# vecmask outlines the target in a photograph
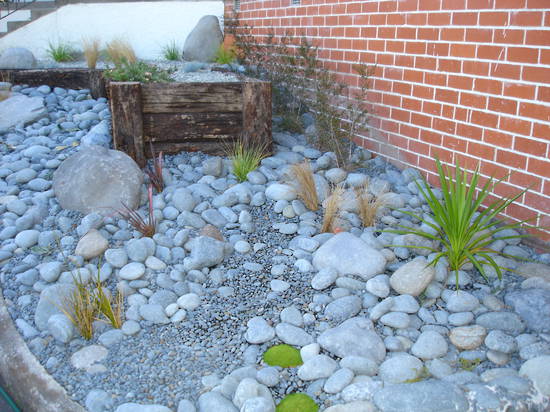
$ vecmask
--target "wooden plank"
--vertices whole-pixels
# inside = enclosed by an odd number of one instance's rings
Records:
[[[272,132],[272,120],[271,83],[262,81],[245,81],[243,84],[243,99],[242,114],[243,120],[242,133],[242,137],[244,141],[257,147],[265,146],[267,151],[271,154],[273,149]]]
[[[74,89],[83,89],[90,88],[90,70],[86,69],[35,69],[31,70],[23,69],[11,69],[7,70],[0,70],[0,75],[8,81],[15,84],[25,84],[32,86],[48,85],[52,87],[58,87]]]
[[[202,112],[240,112],[242,109],[242,83],[238,82],[226,82],[222,83],[158,83],[142,84],[143,113],[179,113]]]
[[[208,142],[197,140],[198,141],[170,142],[157,142],[152,145],[156,154],[162,151],[165,153],[174,154],[183,151],[201,151],[213,155],[219,155],[223,156],[226,155],[226,148],[236,139],[229,137],[220,138],[215,142]]]
[[[103,70],[89,70],[89,87],[91,96],[96,99],[100,97],[107,97],[106,86],[106,82],[103,76]]]
[[[146,160],[144,150],[144,143],[141,96],[141,84],[138,82],[112,82],[109,84],[110,102],[112,121],[112,129],[113,141],[115,149],[124,151],[138,163],[142,167],[146,165]]]
[[[240,113],[232,112],[227,113],[198,113],[160,114],[143,114],[143,131],[148,141],[150,138],[154,142],[159,142],[171,140],[206,139],[214,139],[220,136],[230,136],[237,137],[242,127],[242,117]]]

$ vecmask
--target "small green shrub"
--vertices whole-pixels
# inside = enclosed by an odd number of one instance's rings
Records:
[[[443,199],[438,198],[424,178],[422,184],[416,181],[419,192],[426,201],[431,211],[431,219],[403,210],[402,212],[420,221],[431,228],[435,234],[419,229],[403,226],[398,230],[388,230],[388,232],[400,234],[414,234],[430,240],[436,244],[432,247],[421,247],[437,254],[434,260],[429,264],[435,266],[440,259],[445,257],[448,262],[450,270],[455,272],[457,290],[458,286],[458,271],[469,261],[480,273],[487,280],[483,265],[488,265],[494,269],[500,280],[502,276],[502,269],[493,258],[502,253],[490,247],[494,236],[503,230],[519,228],[526,221],[506,224],[499,222],[496,217],[528,190],[526,188],[511,197],[498,199],[481,209],[483,203],[502,179],[496,181],[492,176],[482,187],[478,189],[479,175],[479,165],[470,177],[461,167],[457,161],[453,172],[451,167],[443,167],[440,161],[436,159],[436,164]],[[500,239],[522,238],[527,235],[513,234]]]
[[[122,325],[123,321],[124,306],[123,303],[123,294],[118,290],[116,297],[113,299],[106,293],[100,279],[100,267],[98,263],[97,278],[95,284],[95,290],[93,296],[98,314],[103,315],[112,326],[113,328],[120,329]]]
[[[113,68],[105,71],[104,76],[113,81],[118,81],[122,82],[131,81],[146,83],[159,82],[169,82],[173,81],[170,77],[171,71],[162,69],[154,65],[151,65],[141,61],[137,61],[133,63],[130,63],[126,61],[122,61]]]
[[[319,409],[319,407],[312,398],[305,394],[301,393],[295,393],[287,395],[276,407],[276,412],[317,412]]]
[[[241,183],[247,179],[247,174],[258,167],[262,159],[266,157],[266,145],[264,144],[246,143],[241,139],[225,150],[232,162],[233,168],[233,173]]]
[[[467,359],[463,358],[459,358],[459,367],[464,370],[467,371],[471,371],[481,364],[481,362],[482,362],[480,358],[476,358],[472,360]]]
[[[181,53],[180,49],[176,43],[174,39],[171,42],[166,45],[162,48],[162,54],[165,59],[171,61],[176,61],[180,60]]]
[[[59,62],[66,62],[74,60],[75,55],[75,51],[70,45],[66,43],[60,42],[56,44],[50,42],[47,49],[48,54],[54,61]]]
[[[73,271],[73,281],[76,288],[66,301],[61,303],[61,310],[70,320],[84,339],[89,340],[92,338],[93,332],[93,322],[96,318],[98,311],[94,295],[86,283],[83,282],[81,278],[80,274],[77,270],[75,274]]]
[[[230,64],[236,59],[236,55],[233,49],[229,48],[226,48],[223,44],[221,45],[220,45],[216,53],[215,58],[215,63],[222,64]]]
[[[300,366],[303,362],[299,350],[289,345],[281,344],[270,347],[263,355],[263,359],[268,365],[273,366],[279,366],[284,368]]]

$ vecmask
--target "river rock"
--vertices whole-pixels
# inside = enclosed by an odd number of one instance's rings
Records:
[[[36,67],[36,60],[32,52],[26,48],[20,47],[11,47],[4,50],[0,55],[0,69],[31,69]]]
[[[221,32],[219,20],[215,15],[208,15],[202,17],[186,38],[183,49],[183,55],[185,60],[190,61],[209,62],[214,60],[217,52],[223,40],[223,33]]]
[[[91,259],[95,257],[100,256],[108,247],[108,241],[101,234],[97,229],[92,229],[80,239],[76,247],[75,254],[81,256],[85,259]]]
[[[47,111],[42,97],[29,97],[25,95],[13,95],[7,99],[0,102],[0,133],[5,133],[8,129],[17,125],[23,126],[35,121],[47,115]]]
[[[444,337],[437,332],[428,330],[421,333],[417,340],[411,349],[411,353],[419,358],[426,360],[442,357],[447,353],[448,347],[447,343]]]
[[[40,293],[40,297],[36,309],[34,319],[35,325],[42,331],[47,330],[48,326],[48,321],[51,316],[57,314],[63,314],[61,307],[65,307],[75,290],[75,286],[73,284],[65,283],[59,283],[47,287]]]
[[[397,355],[385,360],[380,366],[379,371],[379,376],[384,382],[391,383],[402,383],[408,380],[412,380],[418,377],[422,370],[423,364],[421,360],[413,356],[404,353]]]
[[[162,405],[154,404],[149,404],[147,405],[130,402],[132,403],[125,403],[120,405],[116,408],[115,412],[172,412],[172,410]]]
[[[356,317],[347,320],[337,327],[326,330],[319,336],[317,341],[323,349],[341,358],[353,355],[367,357],[379,363],[385,358],[386,350],[383,341],[373,329],[372,321],[363,317]]]
[[[139,204],[143,174],[136,163],[127,155],[120,151],[112,150],[99,146],[88,146],[64,160],[54,173],[53,178],[53,188],[56,196],[62,208],[77,211],[86,214],[94,212],[102,214],[112,214],[114,210],[120,210],[125,205],[132,209],[136,208]]]
[[[192,240],[191,252],[190,257],[184,259],[184,266],[185,270],[201,269],[205,267],[210,267],[221,263],[224,257],[225,243],[208,236],[200,236]]]
[[[201,395],[198,400],[199,412],[239,412],[239,410],[235,407],[231,401],[218,392],[213,391],[211,392],[207,392]]]
[[[428,264],[427,260],[423,257],[419,257],[403,265],[390,276],[390,284],[393,289],[400,294],[408,294],[414,296],[420,295],[426,288],[433,279],[435,275],[435,270],[433,266],[427,266]]]
[[[298,377],[303,380],[308,381],[331,377],[330,376],[337,370],[338,366],[337,362],[331,358],[325,355],[317,355],[312,358],[305,361],[303,365],[299,367],[298,372]]]
[[[472,326],[464,326],[451,329],[449,337],[451,341],[458,349],[465,350],[472,350],[478,348],[484,341],[487,332],[485,328],[479,325],[474,325]]]
[[[260,344],[269,341],[275,337],[275,329],[268,324],[262,317],[254,317],[247,322],[248,328],[245,335],[245,339],[252,344]]]
[[[550,333],[550,290],[546,289],[537,289],[531,288],[522,290],[511,292],[506,295],[505,300],[506,304],[513,307],[515,312],[522,318],[530,329],[536,332],[543,333]]]
[[[386,260],[382,254],[377,250],[371,247],[361,239],[348,232],[343,232],[332,237],[316,250],[313,256],[313,265],[319,270],[327,268],[332,268],[340,274],[353,274],[360,275],[365,281],[384,271]]]
[[[550,356],[546,355],[533,358],[526,361],[520,368],[519,373],[521,376],[525,376],[532,380],[539,391],[546,396],[550,396],[550,368],[548,367],[550,364]]]

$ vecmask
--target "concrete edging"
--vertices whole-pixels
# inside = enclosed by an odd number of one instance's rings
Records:
[[[71,400],[64,388],[52,378],[30,351],[17,330],[5,305],[1,287],[0,290],[0,379],[10,395],[24,412],[87,412],[82,406]]]

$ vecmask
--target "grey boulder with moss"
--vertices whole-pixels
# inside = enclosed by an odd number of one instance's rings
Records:
[[[185,60],[190,61],[209,62],[213,61],[219,48],[223,41],[223,35],[221,31],[219,21],[217,17],[212,15],[208,15],[202,17],[185,40],[183,51],[183,56]]]
[[[133,209],[139,206],[141,187],[143,180],[143,173],[135,162],[127,155],[120,151],[112,150],[99,146],[88,146],[64,160],[53,175],[53,186],[54,192],[62,208],[81,212],[87,214],[94,212],[102,214],[112,214],[114,210],[121,209],[125,205]]]

